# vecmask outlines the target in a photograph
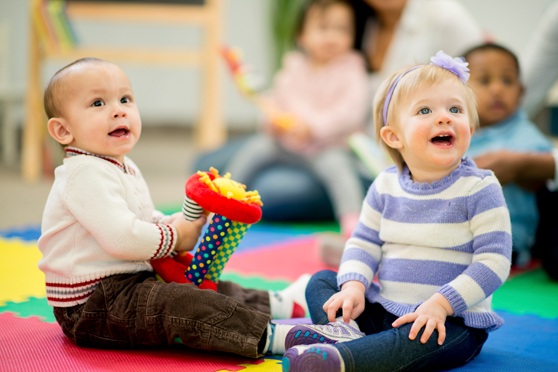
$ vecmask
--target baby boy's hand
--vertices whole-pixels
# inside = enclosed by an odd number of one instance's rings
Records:
[[[195,246],[198,240],[204,226],[207,220],[207,216],[203,213],[198,219],[191,221],[186,220],[183,216],[177,216],[170,224],[175,227],[178,233],[177,242],[175,248],[176,251],[188,251],[192,250]]]

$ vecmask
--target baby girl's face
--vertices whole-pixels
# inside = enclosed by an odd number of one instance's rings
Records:
[[[351,50],[353,44],[354,34],[354,22],[352,12],[349,6],[342,4],[333,4],[324,8],[316,6],[309,9],[302,32],[298,39],[299,47],[305,51],[312,62],[319,64],[327,63]]]
[[[397,136],[396,144],[400,152],[411,171],[414,180],[420,182],[430,182],[440,179],[448,174],[457,167],[469,147],[472,131],[465,95],[465,87],[457,78],[417,89],[406,97],[401,98],[398,107],[398,120],[393,126]]]

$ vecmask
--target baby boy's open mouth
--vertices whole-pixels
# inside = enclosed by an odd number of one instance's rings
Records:
[[[119,128],[109,133],[109,136],[117,137],[121,137],[126,136],[129,132],[129,130],[125,128]]]
[[[440,135],[431,139],[431,142],[436,145],[449,146],[453,144],[454,142],[454,137],[450,135]]]

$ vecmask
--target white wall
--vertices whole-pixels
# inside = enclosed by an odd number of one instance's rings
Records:
[[[556,0],[460,0],[467,7],[476,18],[487,33],[491,34],[497,42],[501,43],[509,47],[517,53],[521,55],[531,35],[531,31],[550,3]]]
[[[197,88],[197,73],[187,69],[152,67],[133,65],[123,65],[129,74],[136,93],[144,123],[148,125],[165,124],[174,124],[181,125],[192,122],[196,116],[198,99]],[[269,8],[272,0],[225,0],[225,23],[223,39],[227,44],[239,47],[243,50],[243,57],[263,78],[268,79],[271,71],[271,49],[269,43]],[[472,12],[484,29],[494,37],[496,41],[503,43],[519,53],[523,51],[532,30],[538,19],[552,0],[462,0],[464,5]],[[91,42],[127,43],[152,45],[160,43],[172,45],[195,42],[199,36],[195,30],[163,26],[157,27],[142,27],[130,25],[124,29],[115,25],[78,24],[74,26],[82,36],[91,34],[95,35]],[[28,8],[30,1],[14,0],[0,0],[0,22],[6,22],[10,25],[11,37],[11,53],[9,60],[13,69],[10,85],[24,89],[26,82],[26,76]],[[231,126],[243,128],[253,128],[258,112],[237,93],[224,67],[222,71],[224,112],[225,119]],[[57,69],[68,61],[50,61],[44,69],[45,80]]]

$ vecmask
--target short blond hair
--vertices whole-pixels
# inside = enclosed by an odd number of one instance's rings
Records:
[[[469,117],[469,121],[473,131],[478,127],[479,123],[476,100],[475,95],[471,88],[452,72],[436,65],[429,64],[427,65],[418,65],[403,68],[394,73],[381,84],[374,98],[373,109],[374,130],[377,140],[392,159],[400,171],[406,163],[398,150],[390,147],[381,139],[380,132],[382,128],[390,122],[398,122],[398,111],[397,107],[402,98],[407,97],[418,89],[429,87],[450,79],[455,79],[462,85],[466,108]],[[386,123],[384,123],[383,112],[386,99],[389,91],[394,83],[396,84],[388,104],[386,119]],[[401,79],[396,83],[398,78]]]

